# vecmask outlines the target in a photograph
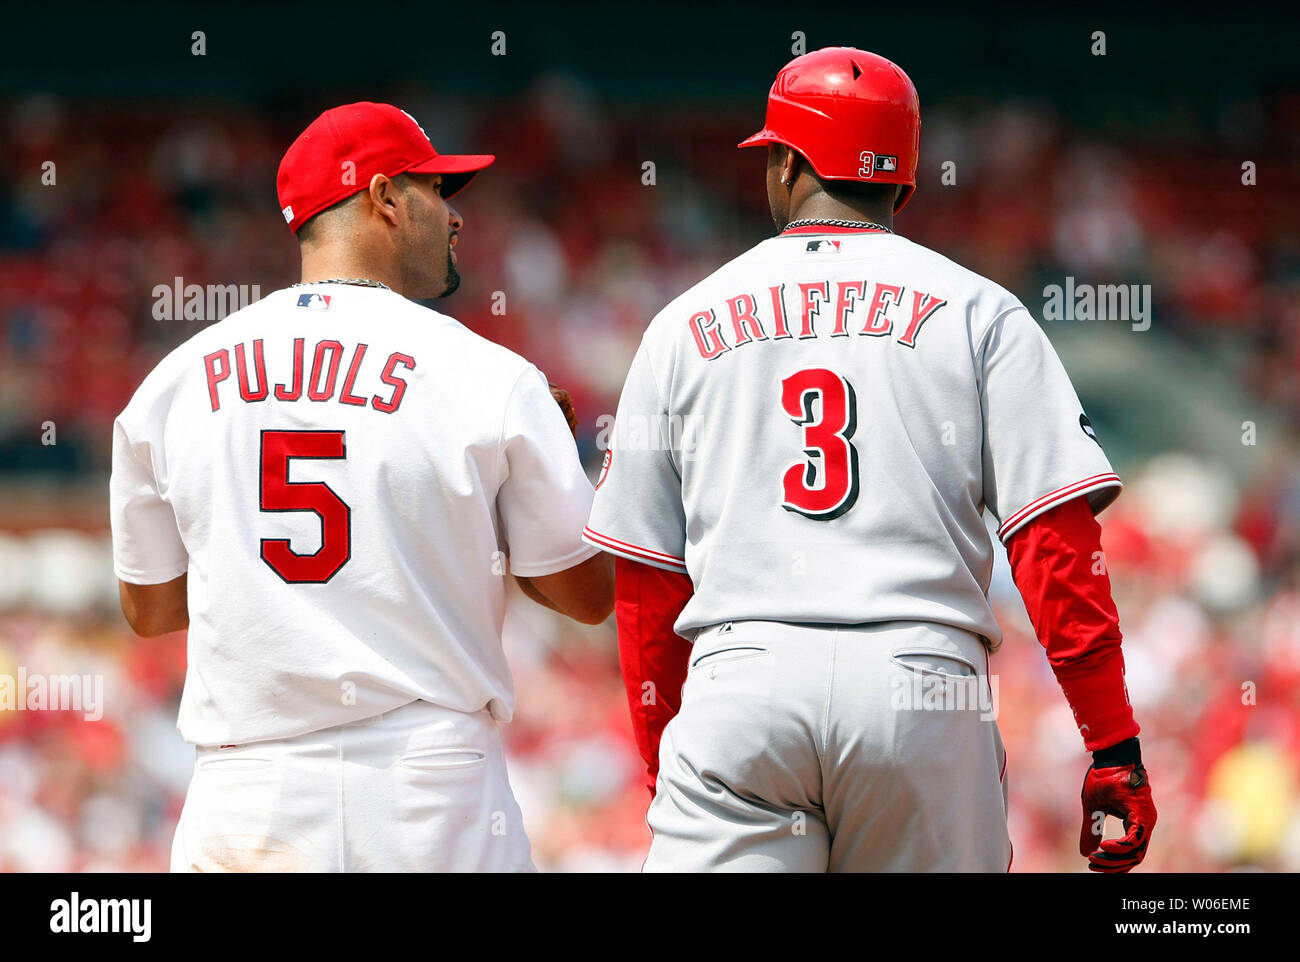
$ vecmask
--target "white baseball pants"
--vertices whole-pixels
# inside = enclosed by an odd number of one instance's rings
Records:
[[[289,739],[216,749],[201,747],[172,848],[171,871],[390,872],[533,871],[529,843],[508,780],[498,725],[486,711],[468,714],[417,701],[374,718]]]

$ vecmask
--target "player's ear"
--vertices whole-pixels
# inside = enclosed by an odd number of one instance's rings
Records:
[[[371,179],[368,190],[368,195],[373,208],[376,212],[393,226],[397,226],[397,199],[400,192],[397,185],[385,175],[377,173]]]
[[[800,155],[790,147],[781,144],[782,157],[780,165],[781,182],[789,190],[793,190],[793,185],[798,175],[800,160]]]
[[[768,152],[767,165],[769,178],[774,179],[778,184],[787,185],[787,172],[786,167],[789,150],[785,145],[773,142],[768,145]]]

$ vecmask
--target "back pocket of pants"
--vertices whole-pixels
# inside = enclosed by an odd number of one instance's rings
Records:
[[[398,757],[398,765],[414,771],[433,772],[467,768],[483,763],[486,759],[485,752],[470,748],[446,748],[442,749],[424,749],[407,752]]]
[[[939,649],[907,648],[894,651],[891,655],[891,660],[898,666],[921,673],[961,679],[976,678],[979,674],[979,669],[964,656],[958,653]]]
[[[767,653],[767,649],[753,645],[734,645],[708,651],[692,658],[690,665],[691,670],[704,666],[711,666],[723,663],[759,656]]]
[[[211,754],[199,759],[196,765],[196,771],[207,773],[243,773],[273,768],[275,762],[270,756],[234,755]]]

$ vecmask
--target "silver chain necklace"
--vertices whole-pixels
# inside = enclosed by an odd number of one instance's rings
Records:
[[[309,282],[298,282],[291,285],[293,287],[298,287],[322,284],[341,284],[382,289],[391,291],[392,289],[381,282],[369,279],[355,278],[335,278]]]
[[[783,230],[787,231],[799,227],[819,225],[837,227],[869,229],[881,231],[892,234],[894,233],[891,229],[875,222],[869,222],[840,219],[829,219],[807,218],[789,222]]]

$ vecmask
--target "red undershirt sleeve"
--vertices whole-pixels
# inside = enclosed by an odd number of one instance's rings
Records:
[[[674,632],[673,624],[693,594],[693,584],[687,575],[615,556],[616,614],[621,668],[629,704],[637,747],[647,766],[647,786],[653,798],[657,778],[659,745],[664,728],[680,709],[681,689],[686,677],[692,644]]]
[[[1039,640],[1071,708],[1088,751],[1097,751],[1139,734],[1126,688],[1119,622],[1100,542],[1100,528],[1085,497],[1075,497],[1035,518],[1008,539],[1007,548],[1013,576]]]

